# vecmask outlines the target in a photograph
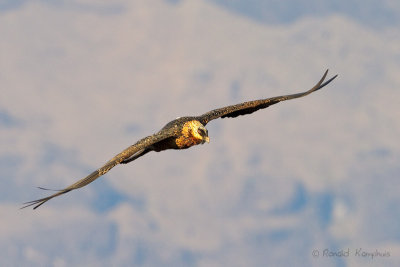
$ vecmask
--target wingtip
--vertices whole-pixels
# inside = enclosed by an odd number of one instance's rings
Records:
[[[31,206],[35,204],[34,203],[26,202],[21,204],[23,205],[23,206],[19,208],[21,210]]]
[[[41,187],[36,187],[39,189],[47,191],[54,191],[59,192],[63,190],[61,189],[52,189]]]
[[[329,71],[329,69],[327,69],[324,73],[323,77],[321,78],[321,82],[323,82],[327,76],[327,75]]]
[[[328,80],[330,81],[334,80],[337,76],[338,78],[338,74],[335,75],[331,78]],[[327,73],[328,75],[329,69],[330,68],[326,69],[326,70],[323,76],[326,77]]]
[[[34,210],[41,206],[42,205],[49,200],[37,200],[29,202],[28,202],[21,204],[24,205],[24,206],[19,209],[24,209],[29,207],[34,206],[32,209]]]

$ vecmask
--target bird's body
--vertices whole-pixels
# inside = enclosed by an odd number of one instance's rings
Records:
[[[75,189],[85,186],[106,173],[112,168],[119,164],[126,164],[152,151],[158,152],[170,149],[186,149],[192,146],[209,142],[208,132],[205,127],[208,122],[215,119],[229,117],[233,118],[242,115],[246,115],[282,101],[301,97],[309,94],[322,88],[338,76],[337,75],[323,83],[326,77],[328,71],[326,71],[320,81],[312,88],[306,92],[246,102],[209,111],[201,116],[194,116],[180,117],[166,124],[159,132],[141,139],[112,158],[104,165],[84,178],[64,189],[59,191],[51,196],[25,203],[26,204],[23,208],[34,205],[34,210],[51,199]]]

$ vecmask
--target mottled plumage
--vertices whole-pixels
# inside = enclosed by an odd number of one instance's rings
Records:
[[[158,152],[169,149],[185,149],[195,145],[202,144],[209,141],[208,132],[205,125],[212,120],[219,118],[231,117],[233,118],[242,115],[250,114],[260,109],[262,109],[279,102],[305,96],[324,87],[337,77],[337,75],[325,82],[324,81],[328,72],[326,71],[320,81],[312,88],[306,92],[269,98],[246,102],[217,109],[210,111],[200,116],[185,117],[181,117],[174,120],[165,125],[160,131],[150,136],[145,137],[115,156],[103,166],[90,174],[86,177],[48,197],[24,203],[23,208],[34,205],[34,210],[49,200],[53,198],[66,193],[72,190],[80,188],[92,182],[99,177],[107,173],[110,169],[119,164],[126,164],[142,156],[151,151]]]

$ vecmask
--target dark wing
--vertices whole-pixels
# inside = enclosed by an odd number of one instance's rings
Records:
[[[233,118],[242,115],[250,114],[260,109],[264,109],[271,105],[275,104],[279,102],[291,99],[302,97],[307,95],[322,88],[328,84],[338,76],[336,75],[324,83],[324,81],[327,75],[328,69],[320,80],[314,87],[309,90],[305,92],[295,94],[280,96],[264,99],[246,102],[217,109],[208,112],[196,118],[205,126],[209,121],[219,118],[231,117]]]
[[[165,129],[151,136],[146,137],[138,141],[138,142],[124,150],[118,154],[110,160],[103,166],[90,174],[86,177],[69,186],[64,189],[60,190],[56,193],[47,197],[40,199],[24,203],[25,206],[21,207],[24,208],[35,205],[33,209],[37,208],[46,202],[55,197],[59,196],[75,189],[77,189],[87,185],[106,173],[115,166],[131,158],[137,154],[142,153],[144,149],[148,148],[154,144],[157,143],[174,135],[173,128]]]

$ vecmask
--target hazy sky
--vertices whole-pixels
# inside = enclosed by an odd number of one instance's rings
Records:
[[[203,1],[176,0],[118,1],[10,1],[0,1],[0,168],[0,266],[275,266],[387,266],[400,264],[400,164],[400,111],[399,107],[400,89],[400,4],[396,1],[238,1],[211,0]],[[248,116],[213,121],[207,127],[212,142],[183,151],[152,152],[128,165],[118,166],[100,179],[86,187],[50,201],[37,210],[19,210],[21,203],[48,195],[35,186],[60,189],[85,176],[138,139],[156,132],[169,121],[179,116],[200,114],[214,108],[249,100],[303,91],[312,87],[327,69],[340,76],[326,88],[304,98],[281,103]]]

